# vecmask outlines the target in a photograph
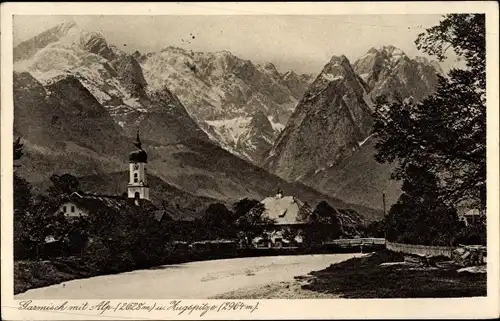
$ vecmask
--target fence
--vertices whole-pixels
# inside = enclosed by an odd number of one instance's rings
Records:
[[[354,239],[338,239],[323,243],[329,245],[342,245],[346,246],[367,245],[384,245],[387,241],[383,238],[358,238]]]
[[[451,257],[453,251],[457,247],[437,246],[430,246],[420,245],[406,244],[398,243],[386,242],[386,248],[395,252],[402,252],[408,254],[414,254],[428,256],[442,256]]]

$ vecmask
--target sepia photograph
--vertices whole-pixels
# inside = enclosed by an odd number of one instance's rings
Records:
[[[28,310],[32,300],[172,300],[241,300],[294,299],[396,299],[487,298],[488,272],[487,228],[492,212],[487,203],[487,44],[486,13],[345,14],[239,14],[228,11],[222,15],[126,14],[12,14],[12,133],[12,212],[13,298]],[[259,308],[240,302],[242,310]]]

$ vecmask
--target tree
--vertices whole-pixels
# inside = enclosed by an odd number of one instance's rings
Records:
[[[166,258],[166,243],[168,236],[164,234],[164,230],[159,223],[152,215],[143,212],[142,207],[132,207],[132,208],[116,211],[109,208],[99,209],[96,214],[90,216],[87,225],[88,235],[93,239],[92,243],[87,245],[88,250],[85,254],[87,260],[98,269],[116,272],[149,266],[163,263]]]
[[[244,239],[244,241],[247,245],[251,244],[253,238],[257,236],[262,235],[266,230],[268,226],[275,224],[274,220],[269,218],[265,213],[265,209],[264,205],[260,202],[253,200],[244,199],[235,205],[236,213],[241,216],[237,217],[235,222],[238,229],[242,232],[241,235]],[[252,203],[255,204],[252,208],[249,207]],[[244,211],[248,208],[250,208],[245,214]]]
[[[32,191],[32,187],[30,183],[23,178],[19,176],[14,171],[13,184],[14,208],[14,216],[16,216],[16,211],[18,215],[24,213],[29,206],[33,195]],[[20,137],[13,143],[13,155],[14,161],[18,160],[22,157],[23,153],[23,145],[20,141]]]
[[[22,151],[23,145],[20,141],[20,137],[19,136],[13,144],[13,156],[14,160],[19,160],[23,154],[23,149]]]
[[[445,16],[439,25],[428,29],[417,38],[416,43],[418,48],[431,55],[436,55],[440,61],[445,60],[447,48],[453,48],[456,54],[465,58],[466,70],[452,69],[446,78],[440,76],[436,92],[418,104],[408,100],[396,99],[390,103],[383,97],[377,100],[376,106],[377,111],[373,131],[378,141],[376,159],[380,162],[396,163],[397,167],[392,176],[394,179],[407,180],[416,176],[406,174],[415,168],[431,173],[437,180],[434,195],[440,204],[451,207],[463,202],[472,207],[485,208],[486,190],[486,107],[485,103],[486,83],[485,58],[485,23],[483,14],[453,14]]]
[[[370,222],[366,225],[363,228],[363,235],[364,237],[383,238],[385,237],[385,219],[377,221]]]
[[[45,243],[46,237],[51,236],[58,238],[64,236],[68,228],[65,218],[59,213],[54,213],[55,205],[53,198],[42,195],[35,195],[31,185],[28,181],[14,173],[13,183],[14,217],[14,255],[16,258],[21,257],[35,257],[38,259],[40,255],[40,250]],[[19,160],[23,155],[23,146],[19,136],[13,144],[13,155],[14,161]]]
[[[308,221],[313,211],[310,205],[306,202],[299,208],[299,212],[297,218],[298,221],[304,223]]]
[[[80,183],[78,178],[70,174],[66,173],[62,175],[53,174],[50,178],[53,185],[49,188],[49,195],[54,196],[58,196],[64,194],[70,194],[74,192],[80,192]]]
[[[214,203],[210,204],[206,210],[202,219],[203,224],[213,233],[213,237],[217,238],[226,237],[232,237],[236,235],[234,224],[234,218],[233,214],[224,204],[220,203]]]
[[[14,241],[14,253],[15,257],[24,256],[26,251],[25,244],[26,246],[26,240],[23,235],[24,229],[23,225],[27,211],[31,205],[33,194],[31,185],[28,181],[21,177],[14,170],[13,177],[13,203],[14,213],[13,217],[14,225],[13,233]],[[19,160],[23,154],[23,145],[20,141],[20,137],[13,143],[13,157],[14,161]]]
[[[289,243],[290,241],[290,245],[293,246],[296,244],[296,237],[298,236],[299,232],[297,229],[290,227],[286,227],[288,228],[284,228],[283,233],[283,239],[288,241]]]
[[[260,203],[259,201],[254,199],[245,198],[240,200],[233,205],[233,209],[235,220],[247,214],[249,211]]]
[[[53,212],[55,207],[52,199],[43,195],[35,195],[32,200],[31,203],[22,216],[18,216],[15,220],[14,231],[15,242],[20,246],[17,249],[17,255],[23,255],[23,252],[30,252],[34,249],[37,260],[40,256],[40,250],[45,243],[46,238],[51,236],[58,240],[63,237],[68,230],[68,225],[66,220],[62,213]],[[34,248],[30,249],[31,244]]]
[[[385,236],[388,241],[413,244],[434,245],[452,245],[461,226],[458,220],[457,213],[455,209],[440,202],[437,196],[439,193],[438,187],[439,180],[435,175],[423,168],[414,166],[410,166],[407,171],[402,187],[403,193],[395,204],[391,208],[385,220]]]
[[[307,226],[304,231],[304,241],[311,246],[318,246],[328,239],[338,239],[342,234],[341,224],[336,211],[327,201],[321,201],[316,206],[314,210],[307,220]]]
[[[457,237],[456,242],[460,244],[466,244],[479,245],[477,244],[486,245],[487,240],[486,233],[486,226],[483,222],[479,222],[467,226],[463,228],[460,232]]]
[[[24,212],[29,208],[31,204],[31,200],[33,196],[32,186],[28,181],[14,173],[13,180],[13,189],[14,211],[14,215],[15,219],[18,215],[23,215]]]
[[[478,87],[485,89],[486,83],[486,56],[485,47],[486,43],[485,34],[485,14],[447,14],[444,18],[438,25],[430,28],[420,34],[415,42],[418,49],[437,57],[439,61],[443,61],[447,58],[446,53],[449,48],[453,49],[456,55],[465,58],[465,62],[469,72],[477,77],[475,80],[479,82]]]

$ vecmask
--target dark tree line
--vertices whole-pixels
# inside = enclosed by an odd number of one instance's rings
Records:
[[[443,61],[450,49],[465,60],[466,69],[451,69],[445,78],[440,75],[436,93],[418,103],[395,98],[390,100],[382,96],[377,100],[374,129],[375,136],[378,140],[376,159],[380,162],[394,162],[398,166],[391,177],[403,181],[403,193],[390,210],[385,222],[385,231],[387,239],[426,244],[449,244],[454,242],[461,228],[457,221],[457,205],[485,210],[486,204],[486,91],[485,14],[452,14],[444,16],[440,23],[420,34],[415,42],[418,48],[428,54],[437,56],[438,60]]]
[[[65,234],[68,229],[68,225],[64,217],[57,213],[51,215],[50,210],[55,204],[52,197],[35,193],[31,184],[14,171],[13,180],[14,226],[13,230],[14,242],[14,256],[24,258],[24,257],[39,258],[41,249],[45,243],[47,237],[52,236],[59,237]],[[19,137],[13,144],[13,155],[14,161],[18,160],[24,155],[23,150],[23,146]]]

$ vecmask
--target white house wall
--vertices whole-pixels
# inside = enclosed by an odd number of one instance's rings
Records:
[[[66,202],[66,203],[61,204],[59,208],[59,212],[61,212],[67,217],[76,217],[87,216],[90,214],[84,209],[80,208],[75,204],[70,202]],[[74,206],[75,210],[74,212],[70,211],[72,206]],[[66,211],[64,211],[64,210],[66,206]]]

